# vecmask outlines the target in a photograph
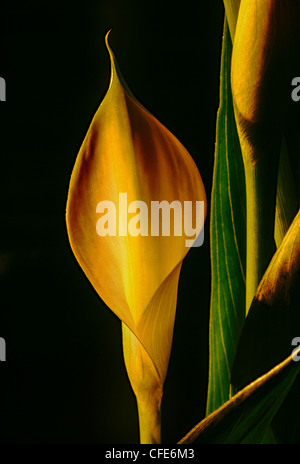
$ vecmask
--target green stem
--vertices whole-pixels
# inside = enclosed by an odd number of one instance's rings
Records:
[[[247,253],[246,276],[246,314],[247,314],[261,279],[275,251],[274,236],[275,207],[276,193],[276,179],[277,163],[270,163],[266,157],[262,157],[256,164],[246,162],[245,166],[247,207]]]

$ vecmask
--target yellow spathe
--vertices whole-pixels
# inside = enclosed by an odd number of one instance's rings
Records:
[[[75,256],[87,277],[101,298],[123,323],[123,342],[125,362],[132,386],[137,396],[145,398],[141,391],[159,391],[161,396],[163,382],[166,375],[171,348],[176,307],[178,281],[182,261],[187,253],[186,236],[133,236],[129,234],[99,237],[95,227],[99,216],[96,211],[97,204],[105,200],[115,202],[117,217],[121,219],[119,226],[126,228],[127,214],[119,206],[119,193],[126,193],[128,204],[138,199],[149,205],[151,201],[198,201],[205,201],[206,213],[206,194],[201,177],[194,161],[182,144],[152,115],[134,98],[121,76],[106,38],[106,42],[111,60],[111,79],[108,91],[94,117],[78,154],[71,178],[68,195],[66,221],[70,244]],[[139,402],[139,410],[143,408],[143,401]]]

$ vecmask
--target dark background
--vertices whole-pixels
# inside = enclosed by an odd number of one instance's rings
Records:
[[[0,363],[0,443],[138,443],[138,426],[135,402],[123,363],[120,322],[101,301],[79,267],[69,247],[64,218],[69,180],[76,156],[93,115],[107,91],[110,77],[109,57],[104,44],[105,33],[111,27],[110,41],[125,79],[138,100],[177,136],[195,159],[204,181],[209,202],[213,163],[215,124],[218,102],[219,71],[223,17],[222,1],[208,2],[156,2],[97,0],[77,4],[73,2],[33,1],[2,8],[0,38],[0,74],[7,82],[7,101],[0,104],[0,152],[1,156],[0,181],[0,336],[6,339],[8,361]],[[175,443],[204,416],[207,384],[210,278],[208,217],[206,224],[204,246],[191,250],[184,262],[180,281],[174,339],[162,408],[162,443]]]

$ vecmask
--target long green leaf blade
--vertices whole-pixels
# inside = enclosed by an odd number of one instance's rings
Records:
[[[193,428],[179,443],[184,444],[194,443],[201,444],[254,444],[261,443],[265,436],[265,433],[274,416],[280,407],[293,384],[300,370],[300,363],[295,362],[291,355],[277,366],[238,393],[216,411],[211,414]]]
[[[299,211],[272,260],[262,280],[254,298],[242,330],[232,370],[231,383],[236,392],[282,361],[292,351],[291,342],[300,332],[299,292],[300,284],[300,211]]]
[[[292,341],[300,332],[300,314],[299,310],[300,296],[299,290],[300,286],[300,213],[299,211],[273,258],[263,278],[253,301],[242,331],[232,371],[232,390],[237,391],[280,362],[293,350]],[[292,436],[297,440],[300,436],[299,431],[297,409],[300,410],[300,403],[298,391],[294,386],[288,397],[288,406],[283,406],[272,424],[274,434],[279,442],[286,442],[286,424],[289,424],[289,440]]]
[[[232,382],[234,387],[240,391],[231,399],[201,422],[183,439],[181,443],[258,443],[275,442],[271,427],[284,401],[288,396],[300,369],[299,357],[300,346],[292,354],[292,333],[295,337],[300,328],[299,299],[300,267],[300,211],[299,211],[271,262],[261,282],[254,299],[243,328],[237,350],[237,355],[234,362],[232,372]],[[298,391],[297,396],[293,397],[295,406],[299,406]],[[277,424],[275,436],[280,438],[280,429]]]
[[[230,83],[230,66],[232,47],[229,31],[225,21],[221,65],[220,104],[217,119],[215,160],[214,167],[211,206],[211,250],[212,282],[210,316],[209,343],[209,378],[207,404],[207,414],[221,406],[229,397],[231,368],[238,339],[245,315],[245,264],[246,242],[245,191],[244,170],[233,110]]]

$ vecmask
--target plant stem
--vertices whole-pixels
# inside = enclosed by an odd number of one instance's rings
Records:
[[[140,435],[140,444],[159,444],[161,439],[161,403],[163,392],[163,385],[152,360],[139,340],[126,325],[122,322],[123,346],[123,351],[125,364],[128,376],[137,401]]]
[[[251,303],[261,279],[275,251],[274,236],[275,207],[276,195],[276,179],[277,163],[270,163],[268,158],[263,157],[254,164],[246,161],[245,165],[247,209],[247,252],[246,275],[246,314],[248,313]]]
[[[138,415],[139,419],[140,439],[140,444],[161,444],[161,417],[160,404],[146,403],[144,401],[140,401],[137,397]]]

